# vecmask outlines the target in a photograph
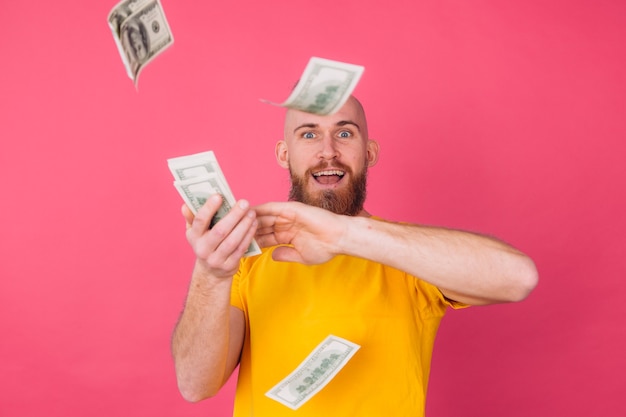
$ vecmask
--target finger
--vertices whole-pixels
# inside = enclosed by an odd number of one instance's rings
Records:
[[[209,228],[211,220],[218,210],[222,203],[222,197],[218,194],[214,194],[208,198],[204,205],[200,208],[195,216],[192,221],[192,228],[196,234],[201,235],[206,232]]]
[[[273,215],[263,215],[259,214],[259,212],[255,210],[257,215],[257,218],[259,222],[259,230],[271,230],[275,227],[277,217]]]
[[[253,240],[255,235],[256,230],[258,223],[256,219],[253,219],[252,223],[248,229],[246,234],[242,240],[235,254],[238,260],[245,254]]]
[[[208,253],[213,252],[217,252],[216,256],[225,259],[230,256],[245,236],[253,221],[256,222],[256,213],[250,209],[249,203],[245,200],[239,200],[227,214],[216,223],[210,231],[204,230],[201,243],[202,249]]]
[[[193,221],[194,217],[193,213],[186,204],[182,204],[181,211],[184,218],[185,218],[187,230],[188,229],[190,228]]]
[[[243,217],[222,240],[220,240],[211,255],[211,261],[218,265],[222,265],[228,268],[235,267],[248,248],[253,238],[256,231],[257,224],[254,211],[250,210]],[[213,245],[211,236],[217,227],[217,224],[207,235],[207,245]]]
[[[275,246],[279,244],[279,243],[274,233],[259,233],[259,232],[258,228],[256,233],[255,238],[257,242],[260,247],[266,247]]]
[[[275,214],[276,210],[271,208],[275,208],[277,203],[265,203],[255,206],[255,208],[254,208],[257,214],[257,217],[265,216],[266,215]]]
[[[287,230],[298,223],[299,216],[307,213],[303,211],[310,207],[298,202],[291,201],[289,202],[272,202],[263,204],[255,207],[256,214],[259,221],[259,228],[263,230],[267,228],[271,227],[277,230]]]
[[[286,246],[279,246],[273,250],[272,255],[272,259],[276,261],[283,262],[295,262],[304,263],[302,258],[300,254],[297,250],[292,247]]]
[[[263,217],[259,218],[257,215],[257,218],[259,225],[257,229],[257,235],[271,234],[275,232],[276,230],[276,226],[275,222],[272,221],[267,219],[267,217]]]
[[[267,216],[276,217],[288,214],[292,214],[293,209],[298,203],[292,201],[290,202],[271,202],[262,204],[255,207],[255,211],[257,212],[257,216],[260,217]]]

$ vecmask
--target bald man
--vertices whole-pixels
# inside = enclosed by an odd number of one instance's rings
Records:
[[[172,346],[180,391],[188,401],[198,401],[215,395],[239,364],[234,416],[292,416],[295,411],[264,394],[295,370],[329,334],[361,346],[324,388],[306,400],[296,411],[300,416],[379,416],[388,413],[400,416],[423,416],[433,346],[438,326],[448,307],[454,308],[524,300],[537,283],[537,271],[530,257],[496,239],[464,231],[387,221],[371,215],[365,209],[367,170],[378,161],[379,145],[369,137],[363,106],[352,96],[336,114],[321,116],[288,109],[285,116],[284,138],[275,145],[277,163],[290,172],[291,186],[288,202],[272,202],[253,207],[241,199],[229,214],[209,230],[210,221],[222,202],[219,196],[212,196],[194,218],[187,206],[182,207],[187,224],[187,238],[197,257],[185,306],[174,332]],[[253,238],[263,247],[262,255],[241,259]]]

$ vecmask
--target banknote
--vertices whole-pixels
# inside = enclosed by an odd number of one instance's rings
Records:
[[[174,39],[159,0],[124,0],[115,6],[108,15],[108,22],[123,62],[126,68],[128,76],[137,84],[140,72],[147,64],[173,44]]]
[[[220,194],[223,198],[223,202],[218,211],[211,221],[210,229],[231,210],[233,204],[232,199],[226,190],[226,186],[216,174],[206,176],[191,178],[181,181],[175,181],[174,185],[185,202],[194,214],[205,204],[209,197],[215,194]]]
[[[229,212],[236,202],[235,198],[229,186],[213,152],[209,151],[202,153],[168,159],[168,166],[175,180],[173,184],[185,202],[194,214],[203,206],[211,195],[218,194],[222,196],[223,202],[218,211],[211,220],[210,229]],[[245,257],[257,255],[262,252],[254,239],[243,256]]]
[[[108,18],[109,25],[114,35],[119,38],[121,25],[127,18],[140,8],[149,2],[151,0],[124,0],[117,4],[109,13]]]
[[[177,181],[181,181],[191,178],[203,176],[210,174],[216,174],[224,178],[225,177],[220,167],[216,157],[213,151],[204,152],[180,157],[168,159],[168,166],[172,174]]]
[[[364,67],[360,66],[316,57],[312,57],[296,86],[285,102],[277,103],[266,100],[261,100],[267,103],[311,113],[323,115],[331,114],[339,110],[348,99],[354,90],[364,71]]]
[[[265,395],[292,409],[296,410],[326,386],[347,363],[361,346],[335,335],[328,335],[294,371],[268,391]]]

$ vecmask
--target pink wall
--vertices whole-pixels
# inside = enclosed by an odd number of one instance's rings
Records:
[[[231,410],[232,384],[214,400],[187,405],[177,393],[169,350],[170,332],[183,303],[192,262],[179,212],[181,201],[172,185],[165,158],[212,149],[216,152],[235,194],[257,203],[286,198],[287,176],[273,161],[273,144],[281,135],[281,110],[259,103],[259,98],[283,100],[311,55],[365,65],[366,71],[356,91],[368,110],[372,135],[382,143],[381,161],[370,173],[369,211],[387,218],[470,229],[497,235],[532,255],[538,266],[542,282],[525,303],[453,312],[444,320],[436,346],[428,406],[429,416],[625,416],[623,390],[626,385],[625,262],[626,48],[626,3],[621,0],[409,1],[290,1],[188,2],[162,1],[177,43],[142,72],[137,93],[126,75],[105,20],[115,2],[57,2],[3,1],[0,10],[0,174],[3,195],[0,210],[0,416],[228,416]]]

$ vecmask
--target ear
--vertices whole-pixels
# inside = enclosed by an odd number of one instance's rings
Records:
[[[277,162],[282,168],[288,169],[289,167],[288,151],[286,141],[282,140],[277,142],[275,148],[275,154]]]
[[[374,140],[368,140],[367,147],[367,155],[368,167],[372,167],[373,166],[377,163],[379,152],[379,143]]]

